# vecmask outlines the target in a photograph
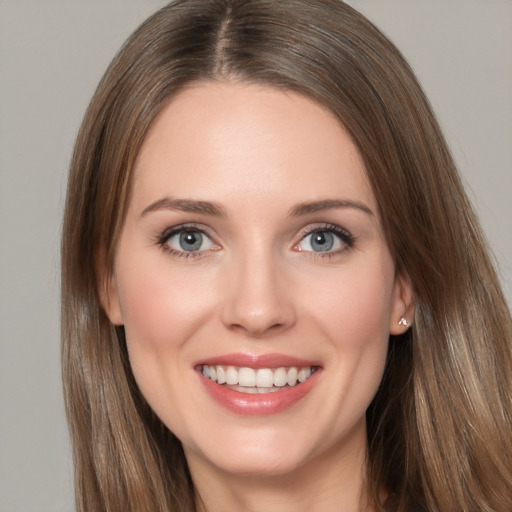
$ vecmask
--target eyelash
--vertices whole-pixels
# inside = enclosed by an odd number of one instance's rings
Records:
[[[185,224],[168,228],[157,237],[157,243],[165,252],[178,259],[196,259],[202,257],[205,251],[180,251],[174,249],[168,245],[169,240],[174,236],[183,232],[190,231],[190,232],[199,233],[211,240],[211,238],[206,231],[197,225],[193,224]]]
[[[308,228],[301,233],[300,240],[294,247],[295,248],[309,236],[315,233],[330,233],[338,237],[341,241],[344,247],[338,250],[322,252],[316,251],[298,251],[300,252],[308,257],[317,258],[330,258],[335,257],[353,248],[357,238],[347,230],[335,224],[326,224],[315,225],[313,228]]]
[[[315,233],[330,233],[336,236],[345,246],[337,251],[303,251],[298,248],[298,252],[308,257],[317,258],[332,258],[353,248],[356,238],[347,230],[337,225],[336,224],[325,224],[317,225],[312,228],[308,228],[301,233],[299,241],[293,247],[294,249],[309,236]],[[178,259],[196,259],[202,257],[206,251],[179,251],[169,246],[168,242],[175,235],[188,231],[201,234],[212,240],[211,236],[200,226],[193,224],[185,224],[168,228],[158,235],[156,242],[165,252]]]

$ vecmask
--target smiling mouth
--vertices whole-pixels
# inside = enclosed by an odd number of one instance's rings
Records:
[[[218,384],[238,392],[251,394],[279,392],[285,389],[294,387],[308,380],[318,367],[314,366],[300,367],[256,368],[216,365],[202,365],[198,370],[202,373],[204,377]]]

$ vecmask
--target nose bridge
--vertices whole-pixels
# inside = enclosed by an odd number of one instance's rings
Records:
[[[237,251],[233,256],[228,283],[227,297],[223,308],[223,321],[228,328],[242,329],[252,336],[261,336],[270,331],[282,330],[291,325],[295,320],[295,312],[286,283],[286,278],[279,260],[275,255],[272,247],[267,244],[255,244],[251,243]]]

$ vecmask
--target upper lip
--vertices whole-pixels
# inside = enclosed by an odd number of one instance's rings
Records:
[[[317,361],[304,359],[292,356],[275,353],[263,354],[259,355],[242,353],[232,353],[212,357],[198,361],[194,366],[199,366],[203,365],[214,366],[218,365],[242,367],[247,367],[255,369],[264,368],[295,367],[308,367],[321,366]]]

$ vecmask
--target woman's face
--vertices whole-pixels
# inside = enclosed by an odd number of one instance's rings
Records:
[[[104,302],[111,321],[124,325],[131,365],[138,385],[154,411],[183,444],[192,471],[213,471],[282,475],[322,459],[362,459],[365,448],[365,412],[380,383],[385,363],[389,333],[403,332],[397,322],[407,309],[411,292],[407,284],[395,277],[394,265],[382,232],[377,205],[358,152],[343,128],[324,108],[299,94],[249,85],[208,83],[190,88],[176,96],[155,121],[136,160],[131,200],[117,251],[114,275]]]

